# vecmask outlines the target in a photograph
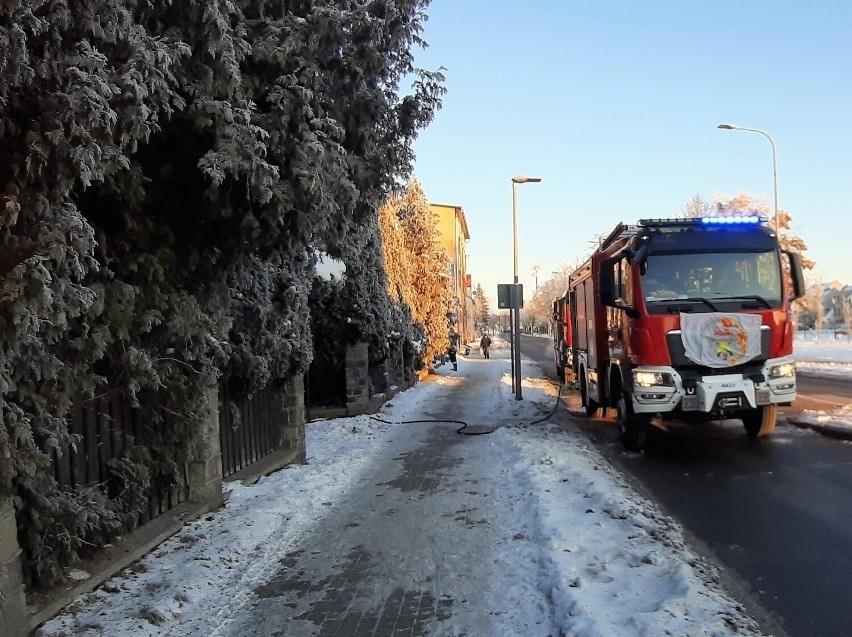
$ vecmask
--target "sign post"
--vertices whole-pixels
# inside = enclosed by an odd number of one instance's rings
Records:
[[[511,329],[510,350],[512,373],[512,388],[515,393],[516,400],[522,400],[520,348],[520,316],[519,311],[523,306],[523,284],[516,283],[514,284],[498,284],[498,309],[510,309],[511,319]]]

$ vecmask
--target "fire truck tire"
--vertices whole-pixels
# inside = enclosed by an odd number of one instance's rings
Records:
[[[742,414],[742,420],[746,430],[747,434],[750,438],[763,437],[771,435],[774,430],[777,420],[777,407],[773,405],[759,407],[754,410]]]
[[[644,414],[636,414],[633,410],[631,400],[629,394],[623,393],[616,407],[616,421],[619,427],[622,443],[628,449],[634,451],[641,451],[645,446],[648,429],[650,425],[650,417]]]
[[[593,416],[597,411],[599,406],[597,402],[591,399],[588,394],[588,390],[585,377],[585,371],[581,369],[580,384],[581,400],[586,416]]]

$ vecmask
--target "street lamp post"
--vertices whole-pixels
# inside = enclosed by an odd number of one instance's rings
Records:
[[[522,399],[521,381],[520,342],[520,317],[519,308],[517,304],[513,309],[513,328],[512,349],[511,353],[513,381],[516,401]],[[521,176],[516,176],[512,178],[513,202],[513,246],[514,268],[514,284],[517,285],[519,281],[518,242],[517,188],[517,184],[541,182],[541,178]]]
[[[718,129],[731,130],[739,130],[758,133],[766,137],[769,141],[771,146],[773,167],[774,206],[774,221],[776,234],[780,233],[779,221],[777,174],[776,147],[774,141],[770,135],[761,129],[742,127],[734,124],[719,124]]]
[[[537,292],[538,286],[538,276],[541,269],[539,265],[534,265],[532,268],[532,273],[534,277],[535,281],[535,289]]]

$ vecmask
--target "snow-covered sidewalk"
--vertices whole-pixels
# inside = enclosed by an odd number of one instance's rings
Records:
[[[496,348],[490,361],[476,354],[460,359],[458,373],[444,365],[434,377],[395,397],[380,415],[391,422],[447,418],[499,429],[487,436],[461,436],[451,424],[384,424],[364,416],[315,422],[307,426],[308,465],[287,468],[251,486],[229,485],[229,501],[223,509],[191,524],[127,572],[80,599],[41,629],[41,635],[325,635],[382,634],[382,621],[395,621],[395,634],[494,636],[603,635],[759,635],[754,622],[718,587],[714,570],[686,547],[679,526],[630,489],[559,408],[552,420],[530,425],[553,409],[555,389],[533,365],[523,364],[525,401],[515,401],[510,386],[508,351]],[[388,608],[394,599],[417,600],[409,614]]]

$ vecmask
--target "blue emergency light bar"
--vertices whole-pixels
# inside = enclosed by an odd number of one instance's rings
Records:
[[[685,228],[699,226],[752,226],[767,222],[769,218],[756,215],[744,215],[740,216],[708,216],[697,218],[666,218],[642,219],[638,222],[640,227],[651,228]]]
[[[764,222],[768,221],[769,218],[757,216],[721,216],[717,217],[701,217],[701,223],[707,225],[744,225],[751,224],[755,225]]]

